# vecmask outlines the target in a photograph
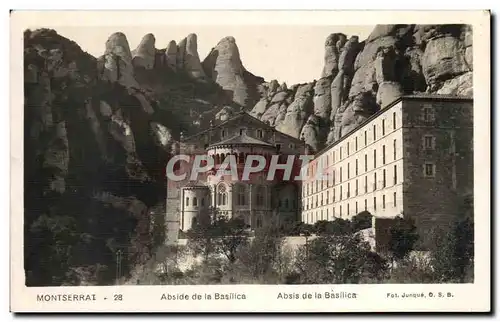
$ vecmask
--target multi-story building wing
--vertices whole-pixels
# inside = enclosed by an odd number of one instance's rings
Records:
[[[472,99],[452,96],[422,94],[403,96],[381,110],[338,141],[319,152],[308,166],[307,172],[311,175],[303,181],[302,210],[302,220],[312,225],[319,220],[331,220],[335,218],[349,219],[360,212],[366,210],[378,218],[394,217],[400,215],[413,218],[417,226],[423,231],[438,221],[445,221],[457,212],[464,195],[473,193],[473,144]],[[323,180],[316,175],[318,171],[323,171],[327,178]]]

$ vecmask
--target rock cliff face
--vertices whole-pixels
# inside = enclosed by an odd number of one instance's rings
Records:
[[[239,50],[236,44],[236,40],[232,37],[224,37],[211,51],[203,62],[203,67],[207,75],[225,90],[233,101],[242,106],[253,106],[258,99],[257,86],[265,80],[261,77],[257,77],[246,70],[241,62]]]
[[[115,277],[116,253],[119,249],[125,254],[122,263],[124,272],[147,259],[155,245],[163,242],[164,199],[166,194],[164,169],[171,154],[171,148],[180,131],[197,132],[206,113],[215,110],[213,106],[226,106],[230,109],[236,108],[217,84],[207,81],[196,51],[196,36],[190,34],[178,47],[171,41],[167,49],[155,49],[155,37],[150,34],[145,36],[137,48],[131,52],[126,36],[119,32],[112,34],[103,46],[104,54],[97,59],[82,51],[77,44],[59,35],[54,30],[42,29],[34,31],[26,31],[24,36],[25,106],[25,170],[26,284],[33,285],[81,284],[88,274],[94,275],[92,283],[105,284],[112,283]]]
[[[86,277],[93,276],[90,283],[105,284],[114,283],[117,250],[124,252],[123,266],[124,272],[147,258],[156,244],[162,243],[165,192],[164,167],[181,132],[192,134],[207,126],[211,120],[223,122],[242,109],[283,132],[304,140],[316,151],[337,140],[402,94],[420,92],[459,95],[472,95],[472,29],[461,25],[385,25],[376,27],[366,40],[362,41],[355,37],[333,32],[325,41],[324,65],[316,81],[291,85],[273,80],[268,82],[244,69],[235,38],[224,37],[201,62],[197,50],[197,37],[194,33],[177,42],[158,44],[153,34],[145,35],[137,48],[131,51],[126,36],[120,32],[113,33],[103,46],[103,55],[97,58],[86,53],[75,43],[47,29],[25,32],[24,44],[25,134],[25,186],[26,272],[28,285],[81,284]]]
[[[472,31],[470,26],[460,25],[378,25],[365,41],[360,42],[357,36],[348,37],[340,33],[333,33],[326,38],[325,45],[324,65],[319,80],[306,85],[306,91],[303,84],[290,86],[291,90],[281,90],[277,88],[278,81],[273,81],[263,84],[264,93],[251,111],[253,115],[287,133],[296,137],[301,136],[316,151],[338,140],[376,112],[402,95],[419,92],[472,96]]]

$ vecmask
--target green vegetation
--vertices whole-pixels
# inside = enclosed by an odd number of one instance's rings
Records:
[[[181,247],[185,252],[199,254],[199,261],[194,262],[184,271],[175,268],[175,264],[170,264],[174,269],[156,274],[154,279],[143,276],[135,276],[140,284],[338,284],[361,283],[461,283],[472,282],[473,260],[473,222],[471,216],[458,215],[455,222],[446,233],[435,231],[437,244],[432,250],[422,251],[418,250],[418,237],[415,226],[412,221],[401,217],[395,217],[390,229],[390,238],[385,252],[377,253],[365,238],[367,229],[371,227],[372,217],[368,212],[361,213],[350,220],[319,221],[314,225],[299,224],[286,226],[280,228],[272,222],[255,231],[255,236],[251,236],[244,228],[244,222],[237,219],[228,219],[214,212],[214,220],[198,226],[187,233],[188,239],[187,246]],[[302,240],[302,245],[291,247],[284,241],[288,230],[293,231],[294,238]]]

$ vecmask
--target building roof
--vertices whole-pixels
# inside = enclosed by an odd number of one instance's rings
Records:
[[[392,102],[392,103],[388,104],[388,106],[393,105],[401,100],[406,99],[421,99],[440,100],[461,100],[465,101],[469,100],[473,100],[473,97],[469,96],[462,96],[443,94],[439,94],[419,93],[415,93],[417,94],[412,94],[404,95]]]
[[[219,128],[234,121],[238,120],[242,118],[247,118],[251,121],[259,123],[262,128],[268,129],[279,133],[282,135],[298,142],[302,142],[300,139],[279,131],[277,129],[270,125],[251,115],[244,111],[238,113],[233,117],[214,126],[201,131],[184,139],[186,141],[187,141],[211,130]]]
[[[236,135],[232,137],[225,140],[220,141],[209,146],[207,149],[209,149],[215,146],[228,145],[257,145],[261,146],[274,147],[273,145],[267,142],[259,140],[255,138],[249,136],[244,133],[240,134],[242,135]]]

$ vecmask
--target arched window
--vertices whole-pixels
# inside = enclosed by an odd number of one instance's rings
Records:
[[[189,197],[186,197],[186,206],[189,206]]]
[[[222,184],[218,186],[217,200],[217,204],[220,206],[221,205],[226,205],[227,199],[227,195],[226,188],[224,184]]]
[[[195,206],[196,208],[197,204],[197,199],[195,196],[193,199],[193,206]]]

